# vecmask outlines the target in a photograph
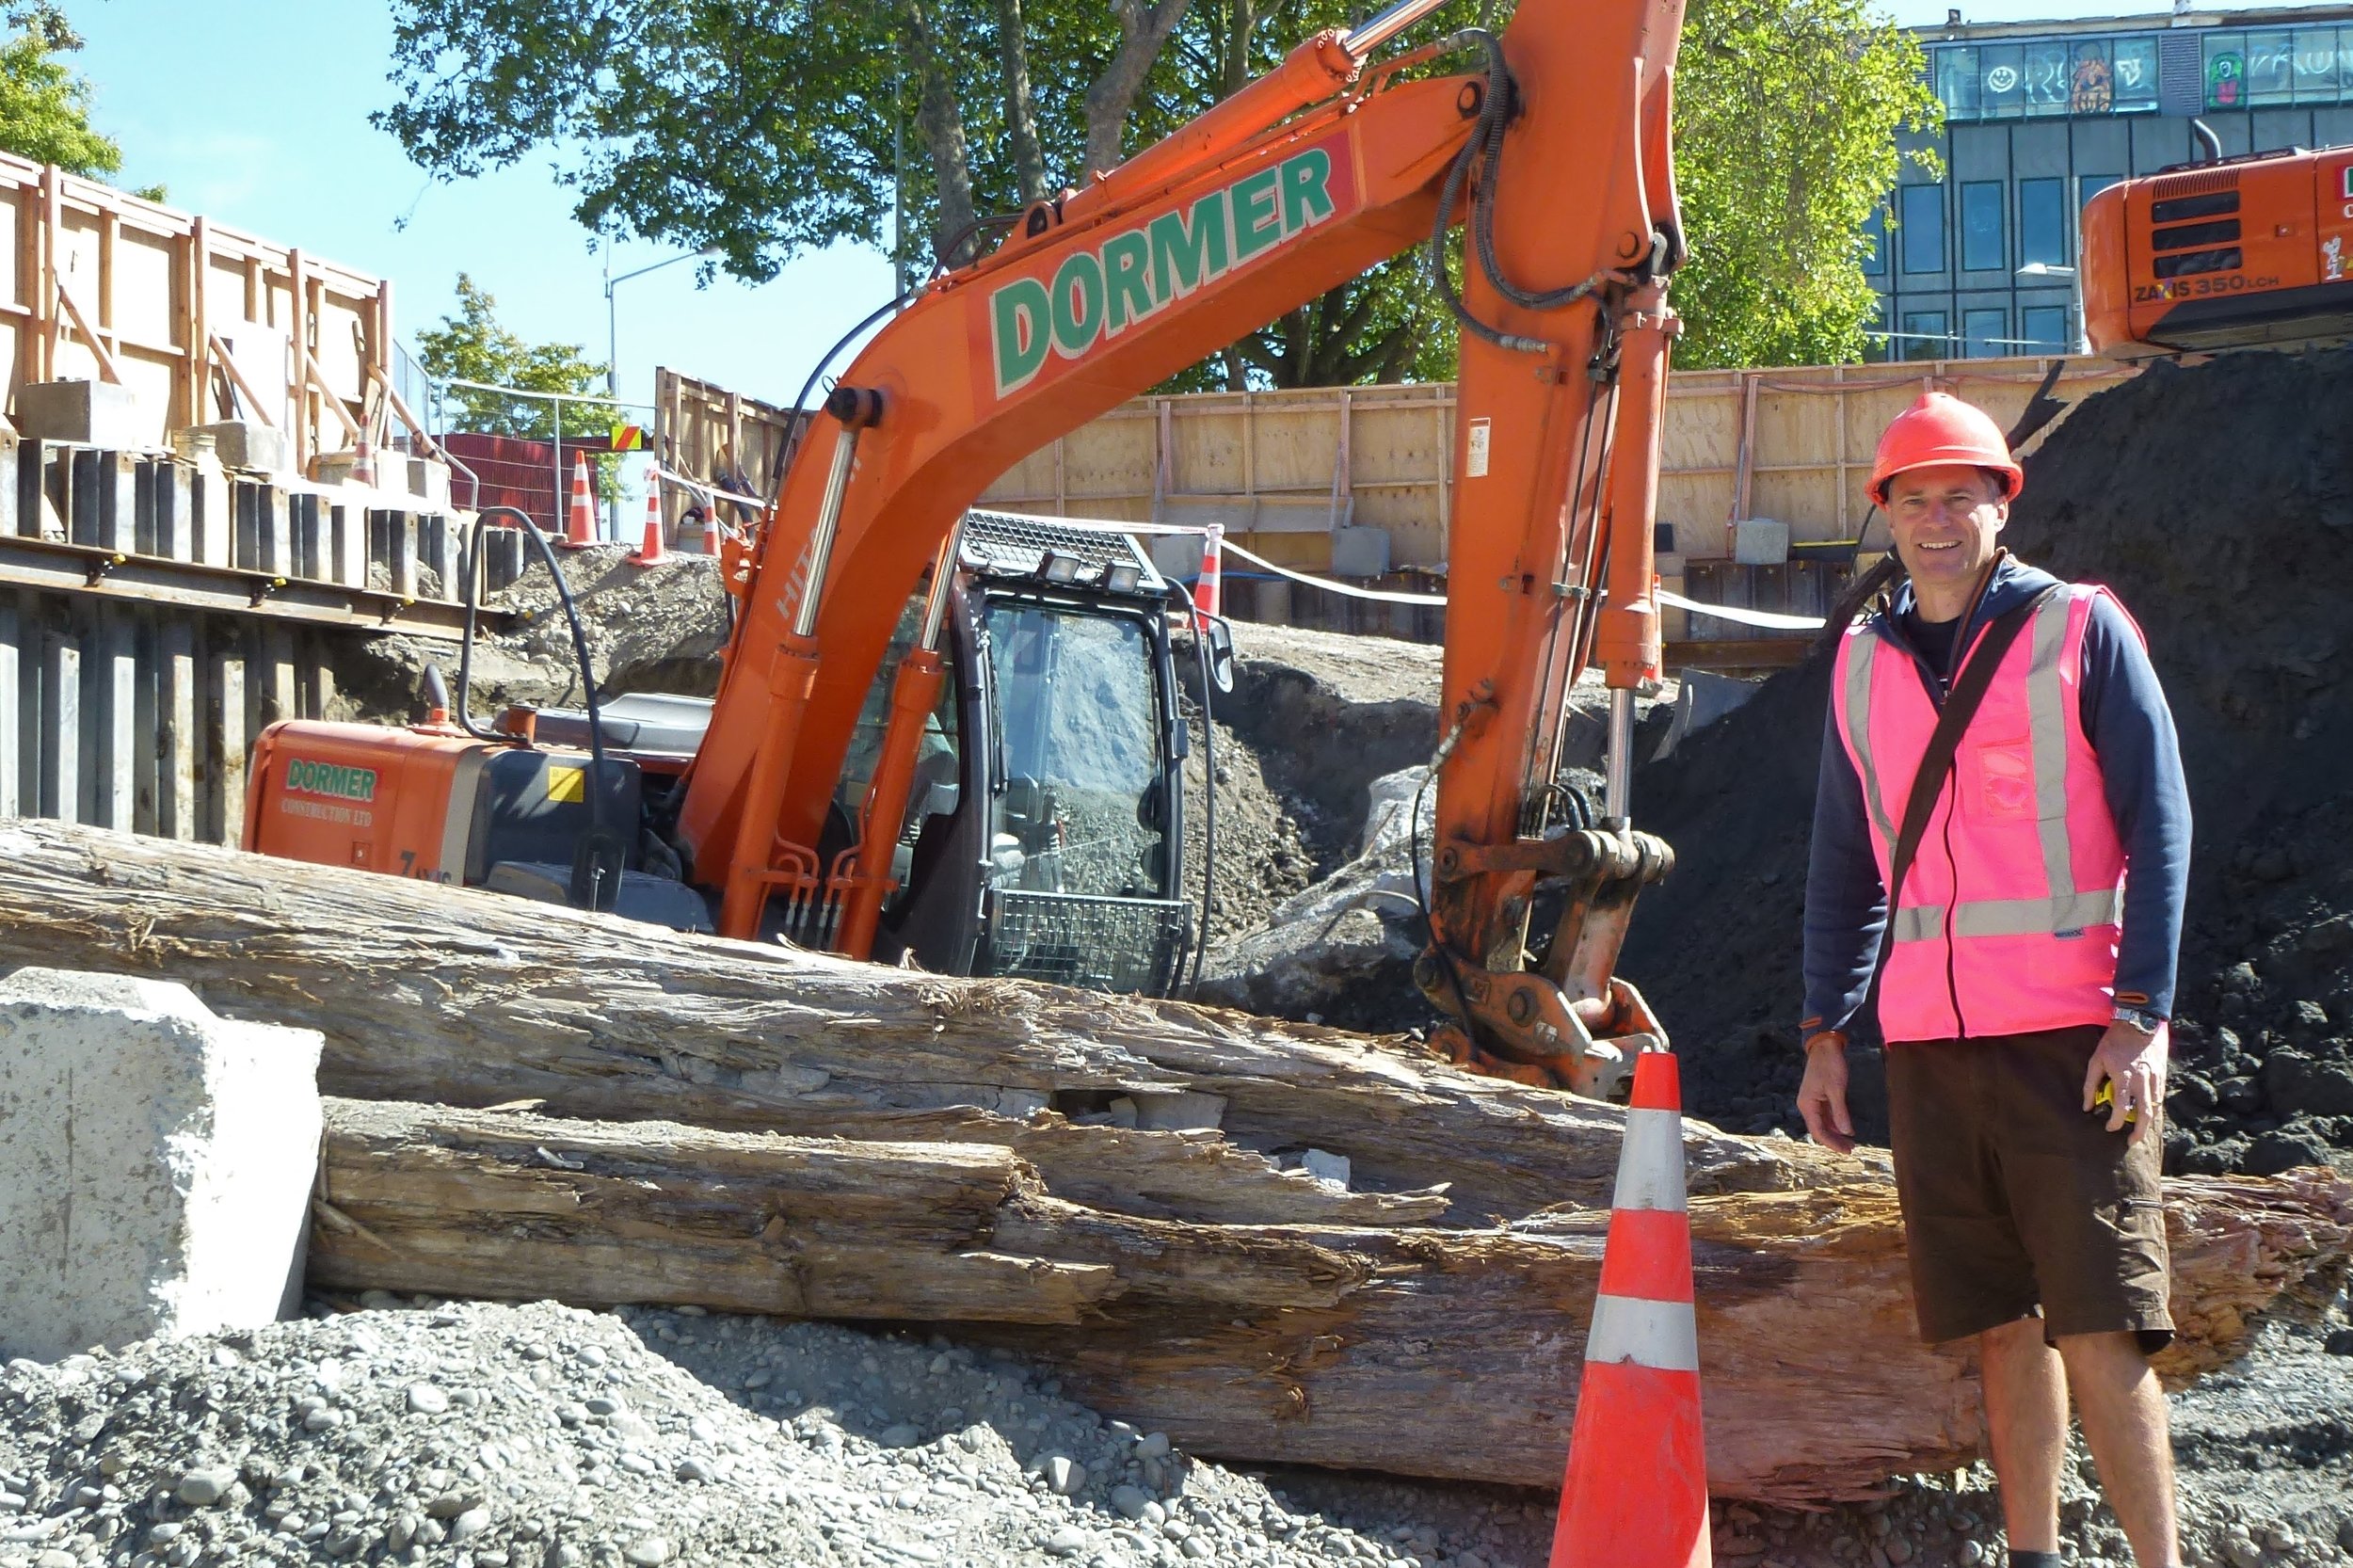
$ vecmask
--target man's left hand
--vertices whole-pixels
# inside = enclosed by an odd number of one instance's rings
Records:
[[[2151,1136],[2162,1114],[2169,1038],[2169,1027],[2161,1023],[2154,1034],[2149,1034],[2121,1020],[2109,1023],[2088,1065],[2083,1091],[2083,1110],[2093,1112],[2102,1081],[2113,1084],[2113,1099],[2105,1130],[2118,1131],[2131,1124],[2131,1141],[2136,1144]]]

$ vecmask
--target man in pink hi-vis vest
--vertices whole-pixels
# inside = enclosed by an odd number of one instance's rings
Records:
[[[1872,483],[1910,581],[1845,634],[1833,678],[1813,838],[1805,915],[1806,1058],[1799,1107],[1816,1142],[1851,1150],[1846,1030],[1879,975],[1893,1149],[1920,1333],[1930,1343],[1975,1337],[1982,1365],[1988,1430],[2015,1568],[2058,1568],[2057,1499],[2071,1392],[2108,1496],[2141,1568],[2179,1564],[2168,1407],[2145,1357],[2171,1338],[2159,1176],[2168,1032],[2189,855],[2189,808],[2173,724],[2137,627],[2105,589],[2062,582],[2009,557],[1996,542],[2024,477],[1994,423],[1966,402],[1930,392],[1891,424],[1879,444]],[[1929,808],[1899,887],[1888,888],[1918,779],[1949,697],[1958,690],[1968,723],[1920,799]]]

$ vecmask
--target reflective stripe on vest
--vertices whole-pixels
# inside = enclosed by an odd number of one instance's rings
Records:
[[[2037,608],[2031,627],[2026,691],[2035,779],[2039,841],[2050,896],[2046,898],[1970,901],[1952,911],[1956,936],[1993,936],[2073,934],[2090,926],[2119,922],[2121,894],[2113,888],[2084,893],[2076,888],[2066,811],[2069,707],[2061,681],[2060,658],[2067,640],[2071,595],[2055,594]],[[1871,684],[1876,649],[1850,641],[1842,652],[1847,741],[1860,765],[1864,794],[1875,825],[1890,846],[1896,839],[1870,737]],[[1900,905],[1900,892],[1894,897],[1893,941],[1912,942],[1942,938],[1948,908],[1943,904]]]

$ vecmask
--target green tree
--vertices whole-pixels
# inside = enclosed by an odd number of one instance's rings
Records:
[[[0,45],[0,149],[40,163],[54,163],[72,173],[96,179],[109,178],[120,169],[121,154],[119,144],[92,128],[89,118],[91,88],[56,56],[81,49],[83,42],[55,4],[32,3],[0,8],[0,21],[13,31]]]
[[[1679,49],[1675,99],[1677,179],[1692,259],[1673,282],[1672,297],[1687,327],[1673,361],[1689,368],[1841,362],[1860,359],[1874,298],[1861,268],[1867,245],[1862,226],[1897,183],[1899,131],[1934,128],[1942,111],[1925,79],[1920,51],[1910,35],[1870,15],[1866,0],[1693,0]]]
[[[460,179],[544,149],[557,152],[559,177],[579,193],[574,215],[587,228],[716,251],[728,273],[754,281],[770,279],[792,253],[843,240],[883,244],[899,190],[925,240],[899,241],[920,277],[936,251],[966,237],[978,213],[1009,210],[1076,182],[1081,169],[1118,162],[1133,102],[1185,0],[888,0],[888,4],[812,5],[801,0],[395,0],[394,104],[373,116],[424,169]],[[1076,87],[1039,94],[1033,80]]]
[[[456,282],[459,309],[418,335],[419,363],[439,382],[454,379],[539,392],[600,395],[606,365],[584,360],[583,344],[553,343],[531,344],[497,322],[494,297],[461,272]],[[513,397],[474,387],[450,387],[446,395],[458,410],[457,419],[469,432],[543,438],[551,433],[552,399]],[[612,412],[601,404],[572,405],[563,408],[562,436],[602,436],[611,429]]]
[[[1351,19],[1347,0],[901,0],[833,7],[772,0],[395,0],[397,104],[376,117],[427,170],[454,179],[550,150],[587,227],[717,251],[731,275],[765,280],[797,251],[843,240],[881,244],[897,199],[910,216],[900,253],[920,274],[942,254],[961,263],[988,244],[984,213],[1016,214],[1168,133],[1272,68],[1301,37]],[[1688,231],[1696,260],[1675,292],[1690,328],[1679,361],[1700,365],[1853,357],[1871,304],[1859,265],[1862,221],[1895,179],[1897,127],[1927,124],[1935,110],[1909,37],[1866,16],[1864,0],[1692,0],[1677,100]],[[1282,316],[1172,381],[1172,388],[1311,385],[1451,375],[1456,328],[1411,253]],[[1452,0],[1424,31],[1508,21],[1509,0]]]

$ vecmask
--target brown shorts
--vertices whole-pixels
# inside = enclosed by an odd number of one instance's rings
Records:
[[[2103,1031],[2089,1026],[2026,1034],[1892,1044],[1886,1053],[1894,1164],[1905,1226],[1919,1333],[1930,1344],[1967,1336],[2041,1312],[2047,1339],[2088,1333],[2132,1331],[2151,1354],[2169,1342],[2168,1256],[2160,1186],[2162,1127],[2137,1144],[2105,1128],[2109,1113],[2081,1110],[2084,1073]]]

